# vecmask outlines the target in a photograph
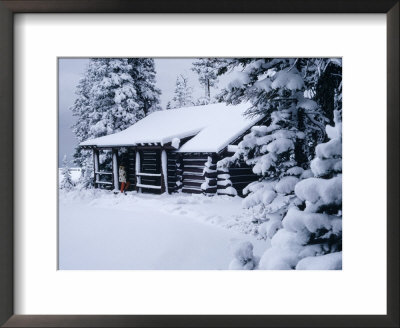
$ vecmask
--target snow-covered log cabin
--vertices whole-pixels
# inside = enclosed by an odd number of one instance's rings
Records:
[[[264,118],[259,116],[250,118],[243,115],[249,104],[240,104],[233,107],[220,103],[209,105],[181,108],[154,112],[123,131],[113,134],[82,142],[80,146],[85,149],[93,149],[94,171],[94,182],[96,187],[119,189],[119,167],[124,166],[130,190],[135,190],[139,192],[162,193],[166,192],[171,193],[181,191],[187,193],[193,193],[241,195],[244,187],[258,178],[244,162],[221,171],[217,170],[217,161],[232,155],[241,139],[253,126],[261,123]],[[99,158],[99,151],[112,151],[112,171],[108,172],[101,169],[101,164]]]

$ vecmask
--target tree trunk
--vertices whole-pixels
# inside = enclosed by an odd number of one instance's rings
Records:
[[[207,95],[206,95],[208,99],[209,101],[210,99],[210,82],[208,78],[207,80]]]

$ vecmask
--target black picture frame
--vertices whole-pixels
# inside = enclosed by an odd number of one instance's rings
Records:
[[[241,326],[254,327],[399,327],[399,170],[399,22],[399,0],[219,0],[186,1],[182,0],[58,0],[0,0],[0,109],[1,113],[0,126],[0,202],[1,215],[0,220],[0,324],[6,327],[169,327],[237,327]],[[387,315],[270,315],[234,316],[218,315],[208,316],[196,315],[192,316],[182,315],[116,315],[14,315],[13,280],[14,275],[13,264],[13,154],[14,150],[13,138],[13,18],[15,13],[385,13],[387,18]]]

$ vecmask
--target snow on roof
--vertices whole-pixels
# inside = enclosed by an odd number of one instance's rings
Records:
[[[159,143],[162,145],[171,142],[176,138],[180,139],[193,136],[191,139],[181,146],[178,152],[218,152],[242,134],[261,119],[261,116],[250,118],[243,116],[244,112],[251,106],[248,103],[236,105],[227,105],[223,103],[217,103],[203,106],[199,106],[159,111],[152,113],[125,130],[117,133],[94,139],[82,142],[80,146],[94,146],[101,147],[124,146],[132,146],[151,143]]]

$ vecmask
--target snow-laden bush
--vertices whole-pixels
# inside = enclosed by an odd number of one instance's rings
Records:
[[[342,176],[341,172],[342,152],[342,145],[341,119],[339,111],[335,111],[334,126],[327,126],[326,131],[331,140],[316,147],[316,158],[312,161],[311,168],[315,177],[308,178],[300,181],[295,185],[295,193],[301,203],[290,208],[282,221],[282,229],[275,233],[271,241],[271,248],[264,253],[259,264],[260,269],[341,269],[342,231]],[[334,165],[327,164],[334,162]]]
[[[231,270],[252,270],[256,267],[257,263],[257,261],[253,253],[253,247],[252,243],[248,242],[243,242],[235,246],[234,253],[234,258],[231,262],[229,266],[230,271]]]
[[[63,167],[61,173],[60,180],[60,189],[67,190],[65,191],[69,191],[74,187],[74,183],[72,181],[72,179],[70,169],[68,165],[67,157],[68,156],[64,155],[63,162]]]

